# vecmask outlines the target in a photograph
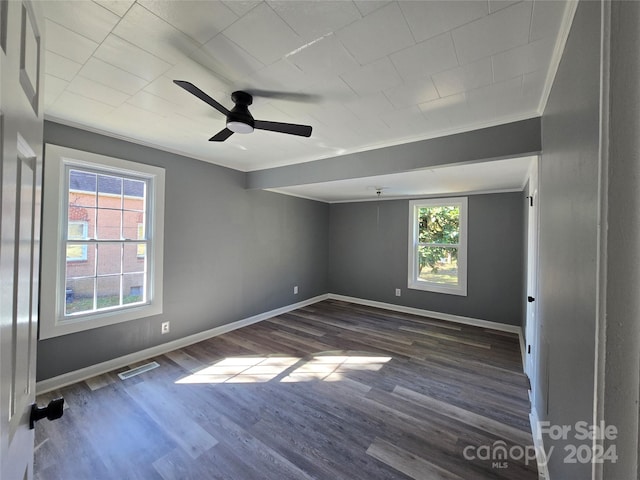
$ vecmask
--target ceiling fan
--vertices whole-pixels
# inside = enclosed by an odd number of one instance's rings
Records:
[[[245,134],[250,133],[257,129],[289,134],[306,137],[310,137],[312,130],[311,126],[278,122],[255,120],[248,110],[248,106],[252,104],[253,98],[251,94],[244,91],[236,91],[231,94],[231,98],[235,105],[230,111],[190,82],[181,80],[174,80],[174,83],[213,107],[226,116],[226,127],[208,140],[220,142],[227,140],[233,133],[240,133]]]

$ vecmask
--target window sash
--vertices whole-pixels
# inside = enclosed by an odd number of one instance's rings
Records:
[[[467,197],[462,197],[454,198],[415,200],[409,202],[410,211],[409,234],[409,243],[408,288],[443,293],[466,296],[467,284],[467,257]],[[458,235],[458,242],[450,243],[420,242],[420,210],[435,208],[445,206],[459,207]],[[456,249],[458,253],[457,258],[457,284],[431,281],[420,278],[420,248]]]
[[[125,224],[124,212],[132,212],[143,215],[143,223],[135,221],[136,237],[140,236],[140,224],[143,232],[148,232],[150,216],[147,211],[147,195],[152,188],[150,179],[132,175],[122,174],[105,169],[66,164],[64,168],[64,206],[61,217],[66,220],[63,228],[64,236],[65,252],[70,245],[81,245],[84,255],[84,261],[88,260],[87,251],[89,245],[120,245],[133,244],[137,245],[136,254],[137,259],[145,258],[138,254],[140,243],[144,244],[145,253],[152,251],[153,246],[150,238],[138,239],[126,239],[124,234]],[[142,272],[134,272],[143,275],[143,294],[140,301],[124,303],[124,277],[132,276],[133,272],[125,272],[124,247],[120,253],[120,258],[112,261],[120,263],[118,273],[100,274],[97,265],[98,258],[94,257],[93,274],[69,275],[68,266],[61,270],[61,284],[65,287],[58,295],[64,295],[65,302],[61,302],[61,310],[57,314],[62,318],[82,317],[104,312],[122,310],[150,304],[151,300],[147,286],[151,285],[151,276],[146,260]],[[95,189],[95,206],[79,207],[95,209],[91,238],[87,238],[89,222],[84,222],[84,232],[86,240],[69,239],[69,226],[77,222],[69,220],[70,200],[70,192],[87,192],[71,188],[71,176],[72,172],[93,174],[97,176]],[[92,299],[92,308],[87,308],[80,311],[69,311],[67,299],[68,285],[80,280],[88,280],[93,278]],[[141,210],[125,208],[124,180],[129,180],[143,182],[145,186]],[[119,286],[116,305],[100,306],[100,291],[99,278],[118,277]],[[119,239],[102,238],[99,230],[100,222],[100,214],[106,212],[119,212]],[[120,180],[120,195],[100,192],[100,179],[106,177]],[[119,207],[101,205],[101,197],[119,198]],[[99,250],[95,250],[94,255],[98,255]],[[90,197],[94,192],[88,191]],[[69,262],[65,255],[66,260],[65,264]]]

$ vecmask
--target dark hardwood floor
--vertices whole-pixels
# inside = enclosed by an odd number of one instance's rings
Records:
[[[335,301],[326,301],[148,360],[157,362],[160,367],[123,381],[113,372],[38,397],[41,404],[56,396],[63,395],[67,406],[64,416],[56,422],[42,421],[36,425],[35,478],[39,480],[170,479],[412,479],[511,479],[537,479],[535,460],[511,458],[500,461],[488,459],[500,445],[517,453],[532,444],[528,416],[529,406],[517,335]]]

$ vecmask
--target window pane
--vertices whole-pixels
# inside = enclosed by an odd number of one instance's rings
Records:
[[[114,276],[98,277],[96,281],[97,308],[100,309],[120,305],[120,285],[121,275]]]
[[[458,285],[458,249],[449,247],[426,247],[422,246],[418,248],[418,279],[424,281],[448,285]]]
[[[81,261],[82,262],[87,261],[87,252],[88,246],[85,244],[71,244],[67,245],[66,252],[66,262],[77,262]]]
[[[124,209],[127,210],[143,211],[145,207],[146,191],[146,185],[144,181],[140,181],[127,179],[124,179]]]
[[[419,233],[418,241],[421,243],[456,244],[459,240],[459,220],[460,212],[458,206],[438,206],[436,207],[422,207],[418,209]]]
[[[67,244],[66,278],[85,277],[95,275],[95,245],[91,244],[77,244]]]
[[[97,198],[96,194],[97,190],[97,175],[92,173],[75,170],[69,170],[69,206],[82,206],[95,207]]]
[[[144,302],[145,300],[145,275],[141,273],[135,273],[137,274],[125,275],[123,277],[123,303],[126,304]]]
[[[145,254],[146,244],[136,244],[130,243],[124,245],[124,259],[123,272],[127,273],[140,272],[144,272],[146,263],[144,254]]]
[[[97,247],[97,275],[117,274],[121,274],[122,260],[122,244],[99,244]]]
[[[97,214],[97,238],[103,240],[121,240],[121,233],[122,211],[118,210],[98,209]]]
[[[111,208],[122,209],[122,185],[123,179],[120,177],[105,175],[98,175],[97,181],[98,187],[98,207],[107,208]]]
[[[69,277],[66,282],[65,299],[65,314],[70,314],[93,310],[94,284],[94,278],[69,279]]]
[[[139,236],[144,230],[140,228],[143,226],[144,218],[144,214],[141,212],[137,212],[123,211],[123,237],[126,239],[130,239],[135,240],[140,239],[144,239],[144,236]]]

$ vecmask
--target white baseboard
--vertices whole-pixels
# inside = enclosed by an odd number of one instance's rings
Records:
[[[544,448],[543,439],[538,416],[535,408],[533,405],[529,416],[534,446],[536,453],[536,457],[539,479],[540,480],[550,480],[548,468],[548,460],[546,452]]]
[[[416,308],[393,304],[363,299],[330,293],[327,298],[347,302],[401,312],[437,319],[468,325],[495,330],[508,332],[516,334],[521,334],[522,330],[520,326],[511,325],[468,317],[444,313],[425,310]]]
[[[194,344],[199,342],[282,314],[328,299],[330,295],[324,294],[296,303],[217,327],[169,342],[94,365],[67,373],[41,381],[36,383],[36,394],[41,394],[67,386],[126,366],[153,357]]]

